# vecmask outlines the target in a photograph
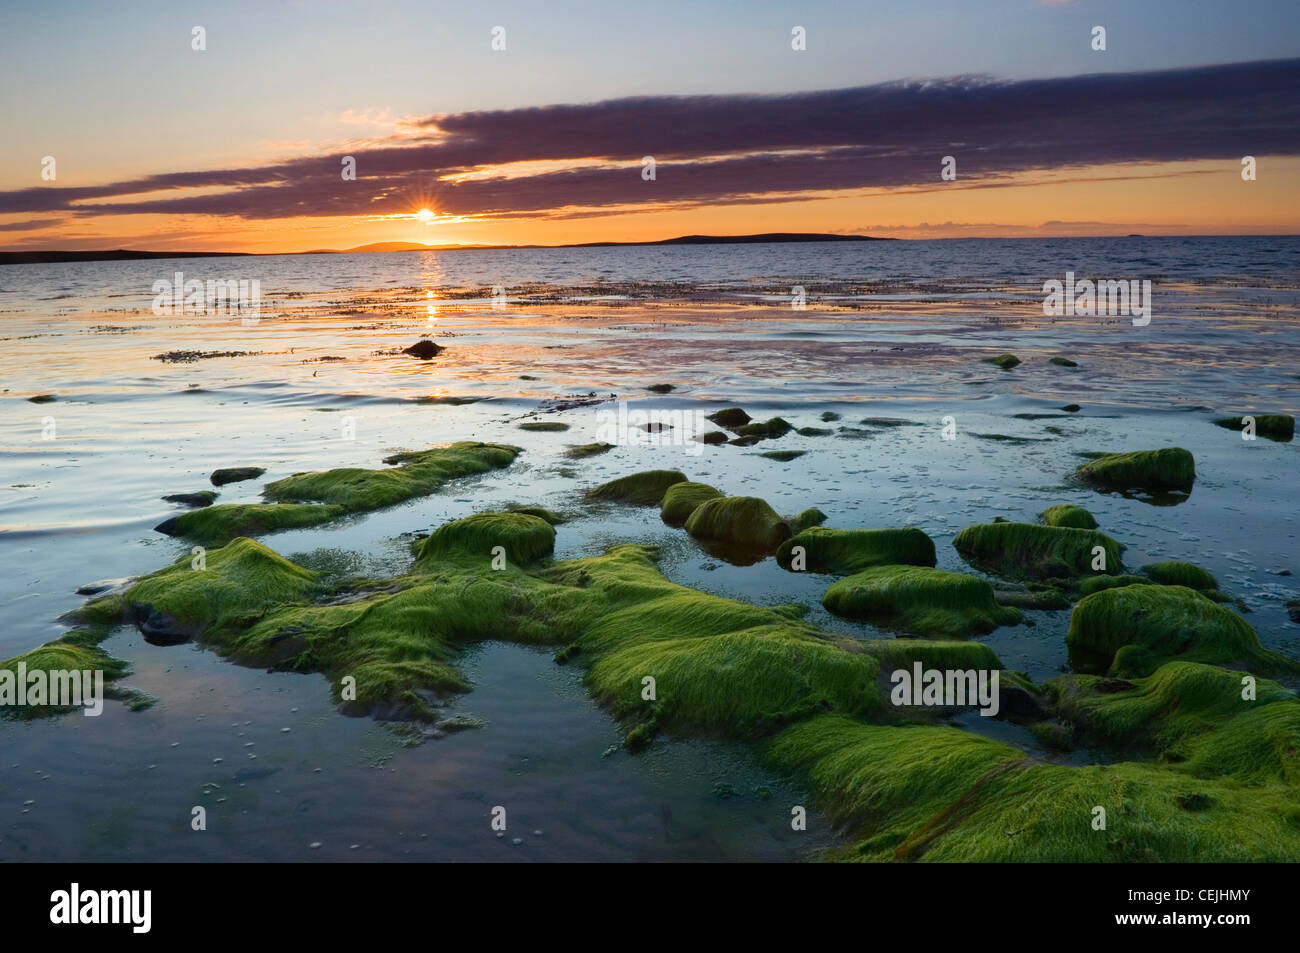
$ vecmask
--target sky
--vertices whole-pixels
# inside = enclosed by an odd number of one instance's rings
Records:
[[[919,238],[1115,234],[1294,234],[1300,231],[1300,3],[1295,0],[907,0],[880,2],[413,2],[5,2],[0,5],[0,248],[292,251],[388,242],[522,244],[653,240],[679,235],[801,231]],[[1244,156],[1254,156],[1254,179],[1242,178]]]

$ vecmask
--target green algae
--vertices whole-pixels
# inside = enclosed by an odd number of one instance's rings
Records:
[[[734,430],[748,423],[752,420],[751,416],[742,409],[733,407],[720,410],[709,415],[705,418],[723,428]]]
[[[1195,479],[1194,459],[1191,453],[1182,448],[1172,447],[1155,450],[1099,455],[1077,469],[1076,476],[1103,488],[1118,490],[1190,491]]]
[[[570,429],[570,425],[565,423],[550,421],[529,421],[517,425],[518,429],[531,432],[563,432]]]
[[[1006,353],[996,357],[983,359],[984,362],[993,364],[1004,370],[1009,370],[1021,363],[1020,359],[1010,353]]]
[[[1150,584],[1151,580],[1146,577],[1129,574],[1122,574],[1113,576],[1095,576],[1079,580],[1079,590],[1082,595],[1089,595],[1103,590],[1137,584]]]
[[[441,559],[479,557],[486,565],[498,554],[494,551],[500,546],[509,561],[519,564],[528,563],[553,553],[556,532],[551,523],[537,516],[518,511],[513,512],[477,514],[444,524],[423,541],[417,554],[417,565]]]
[[[747,437],[763,439],[782,437],[794,429],[792,424],[780,417],[774,417],[762,422],[755,421],[736,428],[735,432],[742,437]]]
[[[1218,590],[1218,584],[1214,576],[1203,568],[1187,562],[1167,561],[1144,566],[1141,571],[1157,584],[1182,586],[1208,592]]]
[[[16,694],[0,705],[0,716],[23,720],[57,716],[76,710],[78,706],[51,704],[58,689],[60,699],[81,699],[83,707],[92,700],[81,695],[85,685],[81,672],[103,672],[104,697],[133,701],[138,693],[117,689],[112,683],[130,673],[128,664],[107,654],[97,645],[109,632],[79,630],[24,654],[0,662],[0,671],[13,672],[8,688]],[[20,675],[26,677],[26,704],[17,704],[17,681]],[[31,676],[35,672],[43,673],[38,696]],[[73,691],[71,696],[63,693]]]
[[[694,510],[701,504],[709,500],[725,496],[722,492],[707,484],[687,481],[670,486],[663,495],[661,510],[661,518],[666,525],[677,527],[683,526]]]
[[[778,564],[787,569],[794,569],[795,547],[803,547],[806,571],[840,575],[851,574],[873,566],[892,564],[903,564],[933,567],[937,563],[933,540],[921,530],[914,528],[867,530],[844,530],[818,527],[804,530],[781,544],[776,554]]]
[[[766,501],[753,497],[721,497],[702,502],[685,522],[685,530],[696,539],[728,543],[764,551],[774,550],[793,534],[790,524],[779,516]]]
[[[349,512],[345,506],[307,503],[272,503],[268,504],[221,504],[185,513],[168,519],[156,526],[155,530],[170,536],[184,537],[205,545],[222,545],[237,537],[246,536],[258,536],[285,530],[306,528],[337,520]]]
[[[547,508],[539,505],[510,505],[506,508],[511,512],[534,516],[542,519],[553,526],[563,524],[568,521],[566,517]]]
[[[1241,666],[1266,675],[1300,672],[1300,664],[1263,648],[1251,626],[1241,617],[1186,586],[1133,585],[1105,590],[1084,597],[1074,607],[1066,639],[1071,667],[1083,673],[1109,673],[1122,676],[1145,676],[1169,660]]]
[[[888,565],[867,569],[833,583],[823,596],[822,605],[833,614],[925,636],[956,638],[972,634],[986,634],[1001,625],[1015,624],[1022,619],[1018,609],[997,605],[989,582],[968,575],[948,572],[925,566],[906,566]]]
[[[347,512],[363,512],[389,506],[434,492],[452,479],[479,474],[509,466],[520,452],[519,448],[506,445],[459,441],[449,447],[393,454],[383,462],[399,465],[387,470],[344,468],[297,474],[268,484],[262,492],[268,500],[284,503],[317,503],[343,506]]]
[[[614,448],[613,444],[601,442],[570,446],[564,453],[565,457],[571,459],[583,459],[605,453]]]
[[[586,497],[590,500],[625,503],[630,505],[655,506],[660,505],[668,488],[675,484],[687,482],[686,476],[679,471],[671,470],[652,470],[634,474],[613,480],[587,491]]]
[[[1044,524],[1050,526],[1085,529],[1092,530],[1098,527],[1097,521],[1089,511],[1082,507],[1071,504],[1060,504],[1050,507],[1041,514],[1040,518]]]
[[[1099,573],[1112,574],[1120,571],[1123,546],[1108,536],[1094,530],[1011,522],[997,522],[966,527],[954,538],[954,547],[967,562],[997,574],[1012,577],[1073,579]],[[1093,570],[1095,547],[1101,547],[1105,556],[1104,569]]]
[[[1293,415],[1273,414],[1253,415],[1243,414],[1214,419],[1214,423],[1218,426],[1240,432],[1246,429],[1246,417],[1254,420],[1256,434],[1278,442],[1289,442],[1294,438],[1295,423]]]
[[[1069,598],[1058,589],[1046,588],[1039,591],[997,590],[993,594],[998,605],[1022,609],[1057,611],[1069,608],[1070,604]]]

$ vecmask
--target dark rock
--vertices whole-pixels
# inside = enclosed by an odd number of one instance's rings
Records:
[[[445,348],[427,339],[423,339],[415,344],[403,350],[402,353],[409,354],[423,360],[431,359],[441,353]]]
[[[211,474],[210,479],[213,485],[220,486],[232,483],[255,479],[266,473],[265,468],[257,467],[234,467],[218,469]]]
[[[194,508],[204,508],[212,505],[217,495],[214,491],[198,491],[191,493],[181,493],[168,495],[161,498],[165,501],[179,504]]]

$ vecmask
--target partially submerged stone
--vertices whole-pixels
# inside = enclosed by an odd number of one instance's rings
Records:
[[[564,456],[571,459],[582,459],[601,454],[613,449],[614,445],[606,442],[598,442],[588,444],[571,446],[565,451]]]
[[[588,500],[615,502],[644,506],[659,505],[669,487],[675,484],[686,482],[688,478],[682,473],[675,470],[650,470],[615,479],[587,491],[586,496]]]
[[[803,450],[781,450],[779,451],[769,451],[758,454],[762,457],[780,462],[790,462],[804,455],[807,452]]]
[[[956,535],[954,545],[960,555],[973,565],[997,574],[1012,577],[1075,579],[1098,574],[1115,574],[1120,570],[1123,546],[1105,534],[1092,530],[1013,522],[996,522],[967,527]],[[1097,546],[1104,557],[1104,568],[1092,569],[1097,560]]]
[[[694,438],[699,442],[710,445],[717,445],[727,443],[728,439],[727,434],[722,431],[711,431],[698,435]]]
[[[567,522],[567,518],[559,513],[539,505],[512,505],[506,508],[511,512],[534,516],[542,519],[553,526]]]
[[[1069,368],[1078,367],[1077,363],[1069,359],[1059,356],[1055,356],[1049,359],[1049,362],[1055,365]]]
[[[766,439],[781,437],[794,429],[792,424],[780,417],[773,417],[766,421],[760,422],[755,421],[744,425],[736,429],[737,434],[742,437]]]
[[[722,497],[705,501],[692,512],[685,524],[686,531],[696,539],[728,543],[763,551],[774,550],[793,534],[788,522],[780,517],[765,500],[753,497]]]
[[[477,514],[444,524],[425,539],[417,554],[417,565],[444,558],[480,557],[485,564],[490,564],[499,547],[509,561],[516,564],[528,563],[553,553],[556,532],[549,522],[536,516],[517,512]]]
[[[1176,561],[1169,561],[1145,565],[1142,569],[1143,573],[1158,584],[1182,586],[1207,592],[1218,590],[1218,583],[1214,576],[1206,570],[1191,563]]]
[[[428,360],[440,354],[445,348],[428,339],[423,339],[404,349],[402,353],[411,355],[422,360]]]
[[[1077,469],[1076,475],[1088,482],[1106,489],[1124,490],[1175,491],[1190,491],[1195,478],[1194,460],[1191,453],[1182,448],[1173,447],[1153,450],[1114,454],[1101,454]]]
[[[221,486],[235,482],[240,482],[258,478],[266,472],[264,467],[247,466],[241,467],[219,468],[210,475],[210,482],[215,486]]]
[[[164,501],[175,503],[193,508],[202,508],[212,505],[218,494],[214,491],[206,491],[172,494],[162,497]]]
[[[1096,529],[1098,525],[1097,521],[1089,511],[1082,507],[1071,504],[1061,504],[1050,507],[1041,514],[1040,518],[1044,524],[1049,526],[1088,529]]]
[[[863,530],[847,530],[817,527],[804,530],[783,543],[777,551],[776,560],[783,568],[841,575],[854,573],[873,566],[891,564],[904,564],[933,567],[937,562],[933,540],[920,529],[914,528]],[[803,549],[802,569],[795,569],[796,547]]]
[[[1285,414],[1243,414],[1214,419],[1214,423],[1221,427],[1240,432],[1246,429],[1248,420],[1254,420],[1254,432],[1269,439],[1281,442],[1289,442],[1294,438],[1295,425],[1294,416]]]
[[[990,358],[985,358],[984,362],[993,364],[1004,370],[1008,370],[1020,364],[1021,360],[1014,355],[1007,353]]]
[[[835,582],[827,590],[822,601],[824,607],[837,615],[921,635],[948,638],[991,632],[995,627],[1018,623],[1022,616],[1017,609],[997,605],[989,582],[970,575],[948,572],[929,567],[888,565],[870,568]]]
[[[337,505],[291,503],[274,503],[270,504],[222,504],[188,512],[168,519],[154,527],[155,531],[171,536],[183,537],[205,545],[222,545],[237,537],[246,536],[260,536],[285,530],[309,528],[336,520],[347,514],[347,507]]]
[[[66,714],[79,708],[90,710],[96,703],[96,672],[100,673],[98,683],[106,698],[134,696],[115,689],[114,683],[130,672],[127,663],[109,655],[96,646],[103,633],[81,641],[77,632],[61,639],[48,643],[24,654],[0,662],[0,717],[32,719]]]
[[[1266,675],[1300,672],[1300,664],[1263,648],[1251,626],[1241,617],[1194,590],[1182,586],[1132,585],[1098,592],[1081,599],[1074,607],[1066,639],[1071,667],[1080,672],[1136,676],[1147,675],[1166,661],[1177,660],[1219,665],[1239,665]]]
[[[514,446],[475,442],[458,442],[447,447],[389,455],[384,462],[397,465],[390,469],[341,468],[297,474],[268,484],[262,492],[268,500],[283,502],[336,504],[351,512],[368,511],[392,505],[434,492],[452,479],[484,473],[509,466],[521,450]]]
[[[722,497],[722,492],[707,484],[687,481],[670,486],[664,493],[661,509],[661,519],[668,525],[676,527],[683,526],[694,510],[701,504],[711,499]]]
[[[752,418],[743,409],[734,407],[720,410],[706,416],[706,418],[721,427],[728,429],[736,429],[750,422]]]
[[[533,432],[563,432],[571,429],[569,424],[556,421],[528,421],[518,424],[518,429]]]

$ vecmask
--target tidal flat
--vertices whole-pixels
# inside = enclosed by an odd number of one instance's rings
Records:
[[[603,249],[578,262],[547,261],[501,311],[474,292],[504,266],[490,254],[334,256],[329,263],[267,258],[285,293],[252,329],[208,316],[153,317],[145,305],[149,263],[13,266],[0,273],[5,315],[1,593],[8,611],[0,658],[79,652],[111,671],[119,694],[96,719],[76,712],[0,719],[0,858],[13,859],[1293,860],[1300,858],[1300,631],[1285,607],[1297,597],[1296,447],[1280,419],[1296,413],[1295,241],[1279,239],[1260,275],[1192,278],[1186,241],[1140,240],[1145,254],[1169,273],[1149,327],[1098,318],[1048,319],[1018,274],[868,280],[810,269],[901,271],[898,249],[839,250],[871,261],[722,261],[713,276],[683,254],[675,281],[644,281],[652,266]],[[963,705],[900,709],[890,703],[890,672],[923,668],[999,670],[1003,705],[994,719]],[[676,421],[673,431],[607,432],[617,402]],[[1222,420],[1266,415],[1273,439],[1246,440]],[[793,280],[826,291],[797,312],[780,295]],[[177,348],[229,355],[180,365],[151,359]],[[214,472],[244,466],[265,472],[218,486]],[[1245,239],[1194,252],[1232,262]],[[444,348],[426,359],[402,351],[426,337]],[[190,831],[191,806],[208,807],[209,831]],[[502,838],[489,825],[496,805],[510,818]],[[1119,254],[1080,240],[1076,254]]]

